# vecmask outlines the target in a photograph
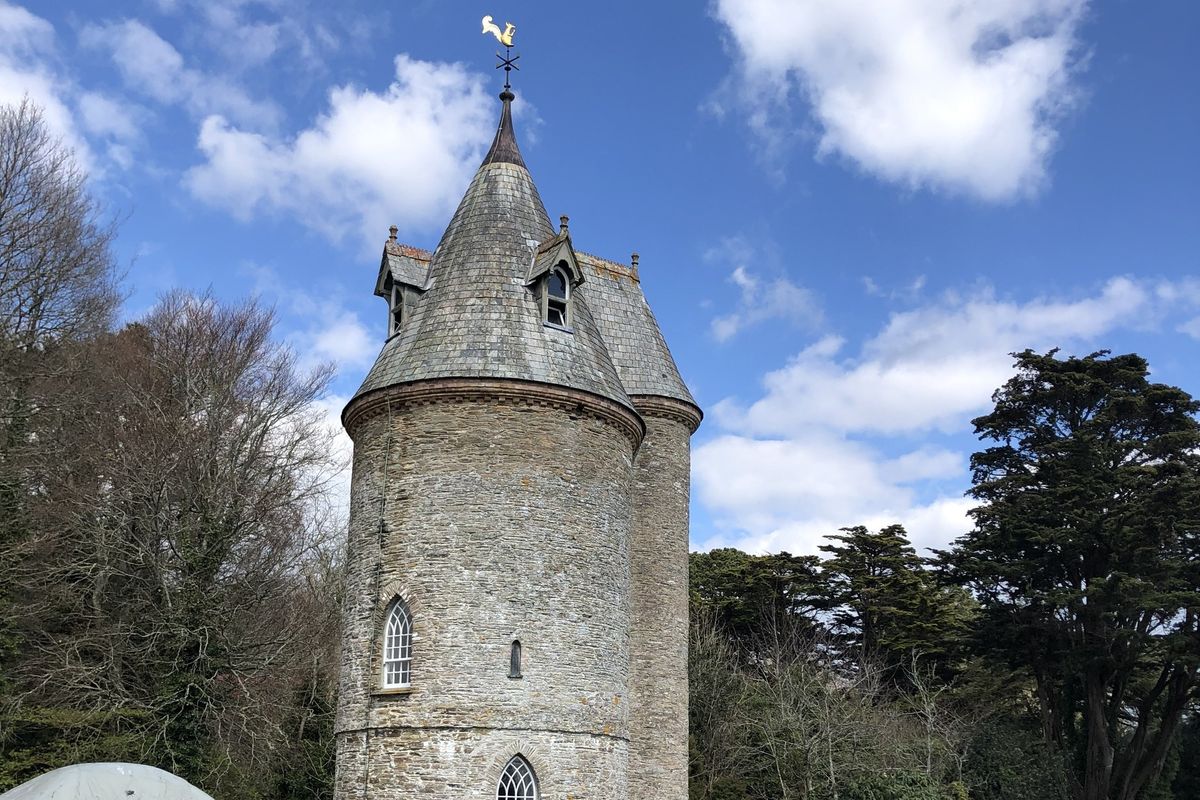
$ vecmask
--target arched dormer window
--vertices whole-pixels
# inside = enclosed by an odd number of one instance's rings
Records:
[[[569,326],[570,320],[570,285],[569,274],[564,263],[560,263],[546,275],[546,283],[544,295],[544,321],[549,324],[565,328]]]
[[[508,677],[513,678],[522,678],[522,667],[521,663],[522,657],[522,646],[520,640],[513,640],[511,645],[510,656],[510,669]]]
[[[506,766],[501,776],[497,790],[497,800],[538,800],[539,796],[536,777],[530,764],[525,758],[518,754],[511,759]]]
[[[410,612],[402,600],[397,599],[390,608],[386,617],[383,640],[382,685],[383,689],[408,688],[411,684],[412,640],[412,620]]]
[[[403,289],[400,284],[393,282],[391,286],[389,300],[389,312],[388,333],[389,337],[395,335],[400,332],[403,319],[404,302]]]

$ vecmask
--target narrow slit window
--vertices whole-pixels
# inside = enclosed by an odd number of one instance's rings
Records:
[[[519,640],[513,640],[510,651],[510,666],[508,678],[522,678],[522,646]]]
[[[561,268],[555,268],[548,275],[546,281],[546,322],[561,327],[567,327],[569,320],[569,298],[570,286],[566,271]]]
[[[397,600],[392,606],[387,616],[385,630],[382,684],[384,689],[397,688],[408,688],[411,684],[412,640],[412,621],[410,613],[402,601]]]
[[[531,766],[527,760],[520,755],[515,755],[507,764],[501,776],[497,791],[497,800],[538,800],[539,796],[536,777]]]

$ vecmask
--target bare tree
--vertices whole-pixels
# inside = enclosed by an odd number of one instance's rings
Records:
[[[16,677],[40,705],[82,713],[99,722],[79,736],[107,736],[110,721],[119,717],[139,760],[164,766],[223,796],[244,796],[268,776],[286,744],[302,686],[328,692],[336,619],[327,546],[336,530],[325,491],[341,466],[332,460],[331,433],[316,403],[326,389],[329,371],[301,372],[291,351],[272,340],[272,314],[254,304],[224,307],[211,297],[177,293],[167,296],[149,316],[97,345],[96,369],[80,392],[88,403],[63,438],[82,454],[58,488],[63,525],[44,533],[40,559],[22,577],[43,596],[39,625],[29,628]]]
[[[0,105],[0,690],[11,678],[14,658],[22,646],[22,628],[37,628],[45,600],[26,578],[37,569],[42,530],[56,526],[58,509],[49,487],[59,484],[75,457],[58,433],[77,416],[76,378],[89,368],[85,352],[90,342],[109,330],[118,304],[116,262],[111,247],[114,230],[87,189],[86,177],[69,151],[50,132],[38,107],[26,99],[18,105]],[[0,743],[6,732],[0,718]]]

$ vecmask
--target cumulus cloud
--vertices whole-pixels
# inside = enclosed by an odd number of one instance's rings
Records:
[[[86,168],[94,168],[94,157],[77,126],[71,110],[70,83],[57,67],[55,30],[49,22],[22,7],[0,1],[0,103],[15,104],[27,96],[42,109],[45,120],[50,130],[76,152],[77,159]]]
[[[323,426],[331,437],[332,449],[331,455],[338,469],[326,479],[329,481],[327,495],[334,518],[332,529],[343,529],[349,518],[350,485],[353,454],[353,443],[341,423],[341,412],[351,397],[338,394],[329,394],[316,402],[318,410],[321,414]]]
[[[754,552],[816,553],[825,536],[846,525],[865,524],[877,527],[899,521],[906,523],[920,543],[942,544],[965,531],[965,511],[971,506],[955,498],[938,498],[922,503],[920,489],[921,482],[958,476],[966,468],[963,454],[928,446],[891,458],[872,446],[817,430],[789,439],[756,439],[730,433],[698,446],[692,462],[698,498],[712,513],[718,533],[714,540],[697,544],[704,547],[731,545]]]
[[[1093,293],[1072,299],[1035,298],[1021,302],[998,298],[985,289],[967,297],[950,293],[915,309],[893,314],[878,333],[851,354],[844,340],[829,335],[801,351],[787,365],[764,376],[762,395],[748,405],[729,397],[715,405],[711,417],[723,434],[696,447],[692,469],[698,497],[714,521],[718,536],[700,546],[732,545],[757,551],[815,552],[822,537],[845,525],[904,523],[919,546],[943,546],[967,529],[966,511],[974,504],[960,495],[968,483],[963,438],[971,432],[970,419],[991,407],[990,394],[1012,374],[1011,351],[1061,346],[1070,351],[1086,351],[1115,330],[1144,330],[1193,313],[1200,301],[1194,281],[1153,281],[1114,277]],[[927,443],[914,449],[910,443],[917,438]]]
[[[392,222],[407,230],[422,229],[445,219],[461,195],[489,137],[496,110],[483,88],[482,79],[461,65],[420,61],[400,54],[395,60],[396,80],[380,94],[348,85],[331,90],[328,110],[309,127],[286,140],[240,129],[221,116],[211,116],[202,123],[198,144],[207,161],[188,172],[185,183],[195,196],[246,221],[259,214],[282,214],[336,242],[353,232],[376,244]]]
[[[727,29],[739,65],[734,93],[745,101],[744,117],[765,148],[768,159],[776,161],[798,127],[789,108],[797,94],[807,101],[818,132],[817,154],[842,156],[875,176],[910,187],[931,187],[970,194],[994,202],[1033,193],[1046,181],[1047,163],[1057,140],[1056,124],[1078,99],[1073,77],[1080,58],[1076,33],[1087,0],[903,0],[881,3],[870,0],[717,0],[714,15]]]
[[[1157,311],[1157,294],[1154,287],[1126,278],[1114,278],[1094,295],[1070,301],[1037,299],[1022,303],[997,299],[986,291],[967,298],[949,294],[934,304],[892,315],[878,335],[867,341],[857,357],[844,355],[844,341],[829,335],[799,353],[785,366],[764,377],[765,395],[746,408],[729,398],[713,409],[721,424],[762,435],[791,434],[816,422],[835,431],[891,434],[958,428],[968,416],[987,408],[991,392],[1011,374],[1011,352],[1029,347],[1039,349],[1085,342],[1117,326],[1143,324]]]
[[[280,111],[274,103],[254,100],[240,87],[224,77],[189,67],[178,50],[149,27],[137,20],[126,20],[121,22],[86,26],[80,34],[81,44],[109,53],[128,88],[162,104],[180,105],[196,116],[222,114],[240,123],[271,130],[279,123]]]

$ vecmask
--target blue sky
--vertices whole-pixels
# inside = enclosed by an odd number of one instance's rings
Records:
[[[370,294],[389,223],[410,243],[432,248],[490,141],[498,111],[495,42],[479,32],[484,13],[517,24],[517,137],[551,216],[567,213],[578,248],[616,260],[640,252],[643,285],[685,376],[709,416],[694,440],[692,546],[813,552],[821,536],[843,525],[905,523],[918,546],[942,545],[964,530],[972,418],[988,410],[990,393],[1010,375],[1010,350],[1057,347],[1080,354],[1103,348],[1146,355],[1157,378],[1200,394],[1195,362],[1200,345],[1200,83],[1195,44],[1200,35],[1200,5],[1184,0],[1088,3],[1081,0],[723,0],[712,3],[520,3],[506,8],[427,0],[417,3],[148,0],[14,4],[0,0],[0,102],[31,94],[90,171],[97,196],[124,219],[117,247],[128,270],[127,318],[137,318],[171,287],[208,288],[229,300],[257,294],[278,309],[280,332],[308,364],[332,359],[340,369],[327,405],[333,421],[383,343],[384,306]]]

